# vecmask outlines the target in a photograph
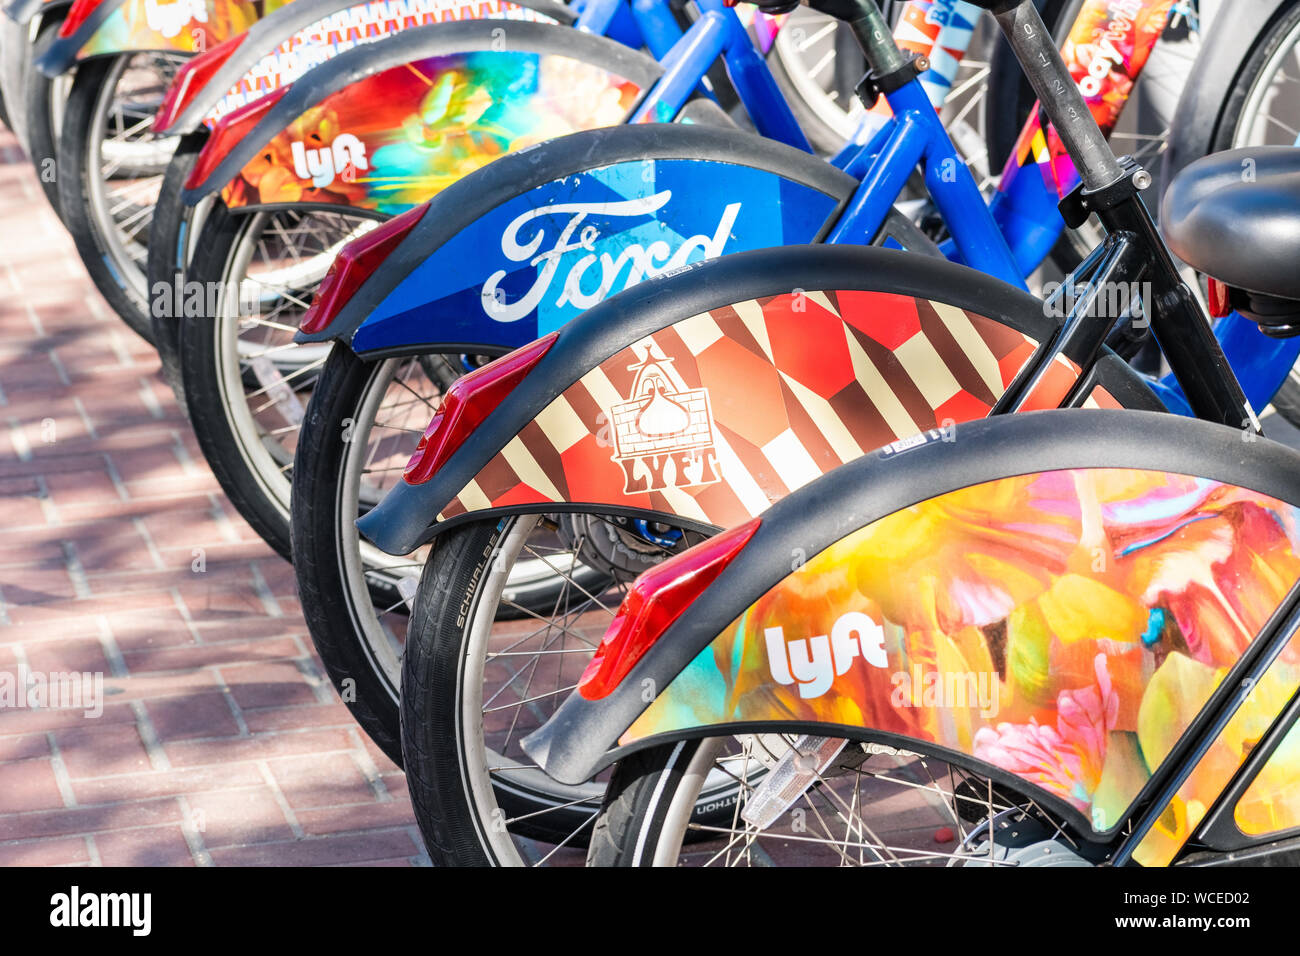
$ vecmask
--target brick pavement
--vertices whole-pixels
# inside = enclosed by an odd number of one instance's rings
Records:
[[[120,322],[97,294],[12,135],[0,128],[0,592],[0,865],[427,865],[400,771],[364,738],[324,676],[302,621],[291,568],[270,551],[225,501],[161,375],[154,351]],[[103,673],[105,705],[97,718],[71,709],[32,709],[3,696],[19,675],[70,671]]]

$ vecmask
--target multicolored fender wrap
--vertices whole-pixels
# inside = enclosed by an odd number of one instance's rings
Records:
[[[617,687],[589,700],[580,689],[523,746],[549,773],[566,783],[583,780],[621,753],[684,733],[806,729],[933,753],[1010,783],[1064,815],[1094,840],[1118,840],[1161,788],[1177,785],[1167,808],[1155,807],[1156,826],[1134,838],[1138,863],[1170,863],[1300,689],[1300,639],[1294,614],[1300,570],[1300,485],[1295,452],[1271,445],[1242,459],[1238,431],[1171,416],[1076,411],[971,422],[907,448],[887,448],[837,471],[774,505],[710,587],[645,647]],[[1234,802],[1238,837],[1256,839],[1300,827],[1296,734],[1283,725]],[[1208,733],[1200,761],[1185,762],[1192,736]],[[1211,715],[1231,717],[1216,734]],[[641,688],[659,688],[648,705]]]
[[[58,76],[82,60],[92,57],[132,52],[169,51],[186,54],[201,53],[247,31],[255,22],[285,5],[289,0],[75,0],[56,41],[34,65],[48,77]]]
[[[606,39],[547,24],[518,21],[505,26],[471,21],[409,28],[384,41],[345,51],[279,93],[273,106],[265,98],[218,121],[196,165],[204,178],[187,182],[186,201],[194,202],[219,189],[228,207],[249,207],[280,203],[344,204],[394,215],[432,196],[454,181],[505,154],[565,133],[620,122],[660,70],[651,59]],[[248,109],[264,111],[251,130],[231,133]]]
[[[565,327],[543,361],[431,476],[417,468],[360,522],[362,530],[383,549],[405,554],[436,525],[523,510],[620,512],[702,529],[732,526],[765,510],[775,500],[869,451],[926,431],[985,416],[1014,379],[1037,364],[1040,346],[1056,328],[1034,299],[980,274],[942,261],[871,248],[802,246],[732,255],[668,279],[648,282],[593,308]],[[1078,382],[1078,368],[1056,362],[1035,399],[1036,407],[1056,407]],[[925,294],[940,276],[969,295],[961,302],[933,301]],[[734,299],[739,288],[751,290],[744,300]]]
[[[461,20],[502,19],[568,24],[573,15],[555,0],[478,0],[469,4],[461,0],[367,0],[359,3],[354,0],[296,0],[255,24],[235,48],[210,49],[186,65],[178,76],[173,92],[155,124],[156,133],[187,133],[202,124],[211,128],[220,118],[243,105],[297,80],[311,69],[356,46],[376,42],[408,28]]]
[[[474,343],[474,351],[507,351],[563,326],[596,301],[649,278],[700,260],[747,250],[812,242],[822,236],[857,185],[850,177],[810,155],[775,142],[702,125],[680,125],[669,139],[652,127],[624,126],[580,132],[501,159],[438,195],[418,224],[340,311],[320,327],[298,336],[299,341],[343,340],[363,357]]]

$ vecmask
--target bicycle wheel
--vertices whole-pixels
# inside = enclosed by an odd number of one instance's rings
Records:
[[[308,407],[292,476],[293,560],[310,635],[336,689],[368,735],[395,762],[401,765],[399,687],[403,652],[412,600],[428,553],[426,547],[406,556],[388,556],[360,539],[353,520],[373,507],[400,476],[420,434],[436,411],[446,387],[466,369],[461,356],[417,356],[364,363],[345,345],[334,345]],[[560,589],[553,576],[537,565],[517,568],[509,589],[513,602],[527,610],[501,609],[507,617],[553,609]],[[606,581],[584,574],[584,586],[604,588]]]
[[[1300,145],[1300,4],[1294,4],[1267,30],[1234,82],[1216,129],[1213,151],[1261,145]],[[1300,427],[1300,365],[1296,365],[1274,397],[1272,404],[1276,411],[1291,424]]]
[[[65,105],[72,85],[73,75],[68,73],[52,79],[34,69],[29,69],[24,81],[25,115],[28,139],[28,155],[35,168],[42,191],[56,212],[60,212],[57,158]],[[63,18],[60,14],[43,18],[33,45],[31,61],[38,59],[56,39]]]
[[[590,516],[557,520],[532,515],[467,524],[439,538],[424,569],[411,620],[403,666],[402,719],[403,758],[416,816],[429,851],[439,865],[505,865],[579,863],[605,789],[600,780],[574,787],[560,785],[538,770],[519,748],[519,739],[546,719],[576,681],[606,630],[628,581],[640,569],[700,538],[663,528],[660,533],[674,544],[658,543],[632,531],[621,521]],[[533,564],[565,582],[550,617],[525,610],[509,594],[510,580],[529,573]],[[735,785],[720,777],[704,786],[698,815],[709,820],[734,799]],[[598,591],[581,583],[582,572],[610,574],[618,583]],[[504,624],[503,607],[523,614]]]
[[[84,265],[100,292],[127,325],[152,344],[153,334],[146,266],[150,225],[164,173],[177,141],[175,137],[154,137],[151,122],[183,57],[176,54],[150,52],[97,58],[81,63],[69,94],[58,161],[60,208]]]
[[[217,203],[205,223],[186,282],[214,300],[215,308],[182,319],[181,344],[184,392],[192,426],[210,466],[236,509],[280,555],[290,557],[289,499],[293,454],[307,399],[329,352],[327,345],[297,346],[292,341],[301,315],[341,246],[375,226],[375,214],[344,208],[235,214]]]
[[[878,745],[836,741],[844,746],[824,766],[817,758],[812,739],[792,734],[747,734],[734,737],[690,738],[636,752],[616,765],[588,853],[589,866],[892,866],[1013,865],[1086,866],[1090,863],[1053,839],[1063,827],[1032,800],[1013,789],[925,753]],[[783,811],[751,823],[745,816],[763,773],[793,752],[799,760],[817,761],[816,781]],[[724,820],[692,820],[691,809],[701,797],[704,780],[734,780],[738,792]],[[1048,847],[1017,854],[1012,846]],[[987,839],[991,826],[999,829],[996,844]]]

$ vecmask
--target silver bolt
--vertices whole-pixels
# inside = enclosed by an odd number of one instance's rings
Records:
[[[1134,184],[1138,190],[1146,190],[1152,185],[1153,179],[1150,173],[1144,169],[1140,169],[1135,173],[1133,178]]]

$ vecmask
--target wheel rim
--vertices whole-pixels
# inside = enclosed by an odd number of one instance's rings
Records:
[[[409,612],[428,553],[427,546],[402,556],[388,555],[362,539],[353,519],[376,505],[399,479],[428,423],[439,408],[444,386],[464,371],[439,355],[388,359],[376,364],[368,379],[345,445],[335,508],[336,548],[351,624],[372,667],[394,703],[397,699]],[[515,561],[504,596],[511,601],[516,592],[550,581],[552,574],[538,562]]]
[[[647,846],[647,832],[630,834],[637,863],[647,861],[657,866],[763,866],[786,865],[886,866],[1021,865],[1028,855],[1010,852],[1001,834],[1032,820],[1041,837],[1035,845],[1059,843],[1056,860],[1068,859],[1078,847],[1063,828],[1030,799],[991,785],[989,781],[926,755],[880,747],[866,755],[861,745],[843,741],[844,748],[782,815],[764,829],[743,820],[746,802],[763,776],[756,769],[770,766],[795,748],[800,739],[786,733],[703,739],[672,794],[657,839]],[[704,780],[729,777],[741,791],[730,822],[690,822],[690,809],[700,797]],[[699,841],[687,848],[682,844],[689,833]],[[1076,856],[1069,862],[1081,866],[1083,861]]]
[[[114,273],[127,293],[142,305],[148,300],[146,271],[148,236],[166,164],[176,147],[176,137],[155,137],[151,132],[152,119],[184,57],[160,53],[148,53],[117,57],[108,70],[93,109],[88,135],[85,169],[91,223]]]
[[[304,410],[316,374],[328,356],[329,344],[299,345],[293,342],[301,316],[341,246],[375,226],[375,219],[348,212],[292,211],[249,214],[233,246],[222,281],[216,320],[215,377],[221,392],[221,405],[248,475],[256,481],[262,495],[288,524],[291,463]]]
[[[511,519],[490,565],[491,569],[471,612],[468,641],[458,682],[461,698],[457,717],[463,775],[482,840],[497,864],[517,866],[549,863],[565,844],[548,849],[521,838],[515,839],[508,830],[512,822],[497,802],[497,788],[507,788],[561,810],[577,806],[587,811],[586,818],[571,834],[569,843],[591,828],[598,814],[603,787],[594,783],[572,788],[560,785],[526,763],[510,755],[513,725],[507,730],[504,745],[496,733],[498,748],[489,749],[483,708],[496,706],[501,690],[492,691],[485,699],[485,673],[490,655],[515,654],[515,647],[490,652],[498,606],[503,598],[510,568],[528,546],[528,539],[542,521],[539,515]],[[582,657],[583,666],[601,638],[593,627],[590,634],[573,634],[588,649]],[[528,688],[523,695],[524,701],[536,696]],[[566,691],[556,686],[552,700]]]
[[[606,774],[580,786],[563,786],[544,774],[521,750],[517,741],[545,721],[575,688],[578,679],[613,618],[627,585],[618,583],[595,595],[581,580],[583,537],[569,543],[553,538],[553,523],[539,515],[507,519],[483,585],[479,588],[468,616],[465,647],[458,675],[457,737],[462,776],[482,843],[496,864],[509,865],[541,865],[575,861],[575,850],[586,843],[602,802]],[[530,611],[520,620],[502,622],[501,605],[511,603],[504,590],[515,582],[514,569],[521,559],[541,563],[574,584],[573,594],[558,593],[552,618]],[[511,833],[512,825],[526,818],[532,827],[553,822],[560,811],[578,820],[565,826],[563,836],[554,843],[543,843]],[[497,799],[502,790],[524,799],[531,809],[519,818],[507,818]],[[704,799],[715,801],[735,790],[727,778],[713,778],[703,787]]]
[[[1300,74],[1300,17],[1289,30],[1279,46],[1264,64],[1248,94],[1232,138],[1232,148],[1266,145],[1300,145]]]

